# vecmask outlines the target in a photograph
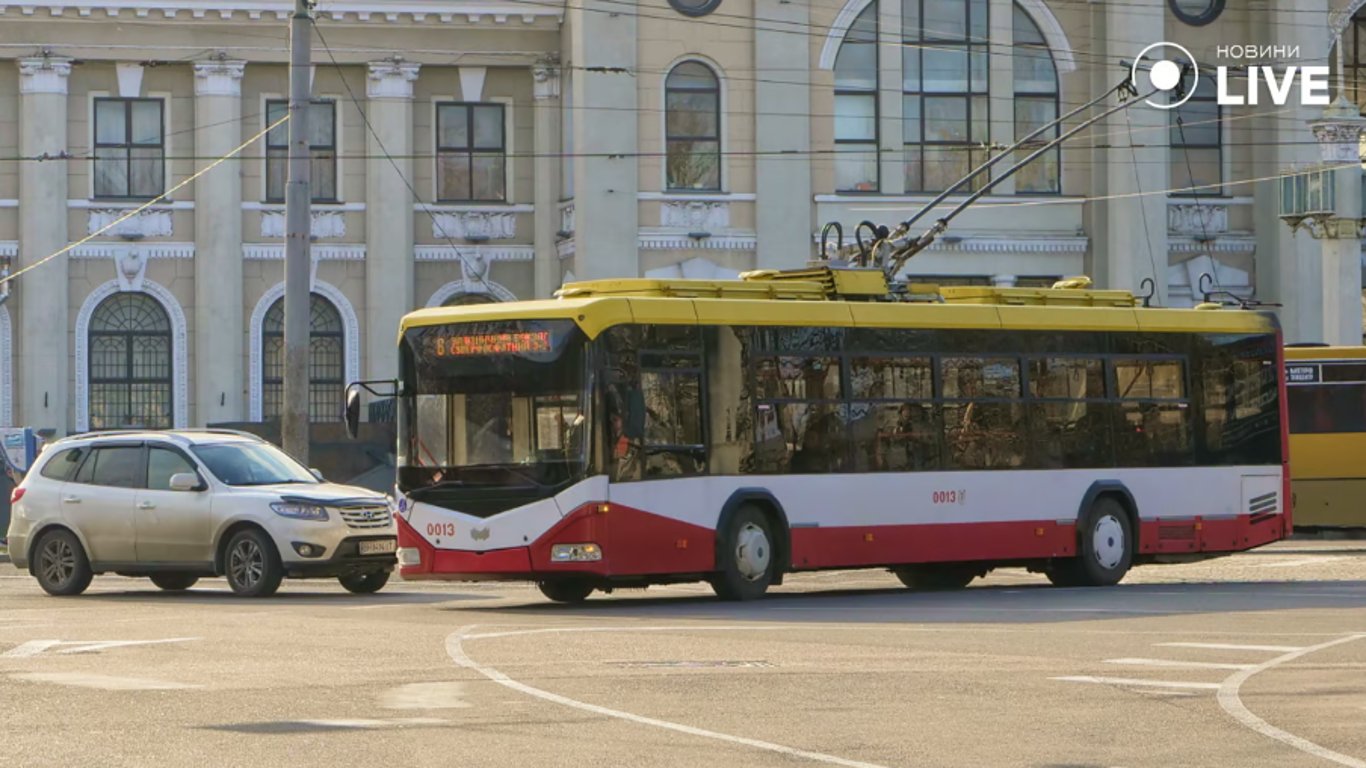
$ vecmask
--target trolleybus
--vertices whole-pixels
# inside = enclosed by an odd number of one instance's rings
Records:
[[[1292,487],[1297,530],[1366,528],[1366,347],[1292,346],[1286,350],[1286,363]]]
[[[1146,308],[1127,291],[913,286],[892,294],[879,269],[813,269],[752,273],[734,281],[622,280],[569,284],[552,300],[423,309],[403,318],[399,339],[397,488],[400,568],[404,579],[529,580],[555,601],[581,601],[594,590],[704,580],[724,599],[754,599],[795,571],[885,567],[914,588],[956,588],[997,567],[1026,567],[1061,585],[1111,585],[1135,564],[1205,557],[1264,545],[1290,533],[1282,344],[1271,314],[1209,305],[1195,310]],[[353,430],[358,417],[361,382],[347,389],[347,421]]]

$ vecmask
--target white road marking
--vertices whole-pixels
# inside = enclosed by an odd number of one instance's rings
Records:
[[[1265,736],[1280,741],[1308,754],[1352,768],[1366,768],[1366,761],[1339,753],[1273,726],[1250,711],[1242,702],[1239,692],[1242,685],[1254,675],[1309,654],[1346,643],[1366,638],[1366,634],[1354,634],[1316,645],[1295,650],[1233,675],[1226,679],[1220,687],[1217,696],[1220,706],[1239,723]]]
[[[35,682],[114,691],[162,690],[196,689],[204,686],[154,679],[122,677],[83,673],[51,672],[53,673],[19,673],[10,675],[11,679],[29,682]]]
[[[200,639],[194,637],[148,640],[116,641],[82,641],[36,640],[26,642],[0,655],[0,658],[27,658],[40,655],[49,649],[59,646],[72,646],[55,652],[61,654],[71,654],[92,653],[119,647],[187,642]]]
[[[1248,664],[1224,663],[1142,658],[1106,659],[1104,663],[1124,665],[1177,668],[1238,670],[1251,668],[1256,665]]]
[[[1172,681],[1090,676],[1064,676],[1049,678],[1059,681],[1110,685],[1167,688],[1184,689],[1202,689],[1217,690],[1222,686],[1218,683]]]
[[[459,682],[432,682],[407,684],[384,692],[380,699],[380,706],[386,709],[406,710],[411,709],[436,709],[465,708],[471,706],[464,698],[464,684]]]
[[[464,640],[482,637],[536,634],[536,630],[479,635],[467,634],[471,626],[448,635],[446,643],[447,653],[457,665],[469,669],[502,686],[543,700],[595,714],[690,735],[749,747],[810,761],[853,768],[885,768],[875,764],[847,759],[832,755],[798,749],[774,743],[712,731],[683,724],[638,715],[576,700],[516,681],[494,668],[481,665],[466,654],[462,646]],[[695,627],[597,627],[580,629],[583,631],[616,631],[621,632],[681,630],[692,631]],[[573,632],[579,628],[562,628],[554,631]]]
[[[1302,650],[1304,646],[1266,645],[1185,642],[1168,642],[1153,644],[1158,647],[1175,647],[1220,650],[1246,650],[1250,651],[1287,652]]]

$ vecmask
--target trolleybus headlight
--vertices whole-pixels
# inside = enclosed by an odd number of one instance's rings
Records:
[[[400,565],[404,567],[411,567],[421,565],[420,549],[404,547],[397,550],[397,556]]]
[[[574,544],[554,544],[551,551],[551,562],[582,562],[599,561],[603,558],[600,547],[594,543],[578,543]]]

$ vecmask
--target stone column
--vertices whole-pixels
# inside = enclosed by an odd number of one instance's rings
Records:
[[[369,63],[367,116],[374,132],[367,134],[366,188],[366,272],[365,321],[361,330],[365,341],[365,377],[380,380],[396,377],[398,371],[395,341],[402,316],[414,308],[414,198],[404,178],[412,178],[413,128],[413,82],[417,79],[420,65],[395,59]]]
[[[1169,149],[1166,140],[1169,112],[1140,103],[1118,112],[1091,130],[1108,138],[1093,150],[1093,194],[1105,199],[1088,205],[1092,255],[1091,267],[1096,286],[1103,289],[1125,289],[1138,292],[1143,278],[1152,277],[1158,289],[1155,303],[1166,305],[1168,257],[1166,195],[1161,192],[1169,187]],[[1133,0],[1129,2],[1092,5],[1096,17],[1095,34],[1102,36],[1106,61],[1131,60],[1148,44],[1135,41],[1163,41],[1167,9],[1164,0]],[[1096,67],[1092,91],[1099,93],[1111,88],[1117,75],[1113,67]],[[1141,94],[1151,89],[1145,81],[1138,85]]]
[[[18,354],[14,357],[19,398],[18,422],[24,426],[55,429],[59,435],[66,433],[70,425],[71,360],[68,259],[59,256],[17,279],[14,284],[18,315],[14,336]],[[19,154],[25,157],[57,157],[67,150],[67,106],[70,60],[53,57],[19,59]],[[19,194],[19,268],[28,267],[68,245],[68,168],[65,160],[55,159],[49,161],[20,163]]]
[[[534,107],[534,286],[535,298],[549,298],[561,284],[556,243],[561,221],[558,204],[561,185],[561,162],[559,156],[561,149],[560,61],[557,53],[551,53],[539,58],[532,68]]]
[[[242,252],[242,184],[239,164],[232,162],[219,166],[195,181],[195,280],[194,387],[196,410],[190,419],[197,425],[245,420],[245,356],[240,354],[249,335],[244,322]],[[195,63],[195,154],[206,159],[225,155],[241,144],[241,86],[245,61],[214,59]]]
[[[1291,169],[1316,164],[1320,159],[1319,149],[1306,138],[1304,125],[1322,116],[1320,108],[1301,105],[1297,88],[1283,107],[1262,107],[1247,124],[1233,123],[1256,151],[1252,153],[1252,177],[1269,180],[1229,189],[1230,194],[1254,193],[1254,214],[1256,238],[1255,283],[1257,298],[1284,304],[1279,313],[1286,343],[1321,341],[1322,327],[1318,306],[1304,296],[1314,296],[1323,278],[1318,275],[1321,246],[1311,237],[1295,232],[1278,220],[1280,196],[1279,183],[1274,177]],[[1299,48],[1306,64],[1319,64],[1329,45],[1329,0],[1296,0],[1292,2],[1268,3],[1265,11],[1252,14],[1251,38],[1282,46]]]
[[[814,229],[810,152],[811,144],[810,90],[811,52],[803,31],[810,20],[809,4],[780,0],[755,0],[755,91],[754,144],[758,154],[756,160],[756,227],[758,235],[756,268],[800,268],[814,252],[812,237]]]
[[[633,153],[639,146],[638,121],[633,117],[639,108],[637,61],[637,15],[608,0],[583,0],[565,10],[570,36],[571,58],[575,66],[572,103],[582,107],[574,117],[575,241],[575,276],[580,280],[638,276],[640,272],[639,248],[639,164]]]
[[[1326,109],[1323,118],[1311,123],[1311,129],[1318,142],[1323,162],[1336,167],[1334,174],[1336,201],[1335,220],[1330,220],[1319,242],[1320,248],[1319,263],[1299,272],[1301,283],[1294,300],[1300,308],[1301,335],[1308,340],[1317,340],[1334,345],[1357,346],[1362,342],[1362,284],[1360,222],[1362,218],[1362,172],[1360,162],[1360,141],[1366,123],[1355,106],[1339,95],[1339,99]]]

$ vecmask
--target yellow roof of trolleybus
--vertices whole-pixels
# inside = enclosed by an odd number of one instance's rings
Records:
[[[412,328],[455,323],[529,319],[567,319],[575,321],[590,339],[607,329],[622,324],[902,327],[1025,330],[1084,330],[1231,333],[1264,333],[1276,330],[1276,321],[1270,313],[1224,309],[1209,303],[1195,309],[1147,308],[1131,292],[1058,286],[1089,285],[1089,280],[1064,281],[1052,288],[951,287],[912,283],[907,295],[891,301],[885,279],[879,270],[818,267],[805,270],[750,272],[736,280],[626,279],[568,283],[559,291],[557,299],[428,308],[409,313],[401,320],[400,335]]]

